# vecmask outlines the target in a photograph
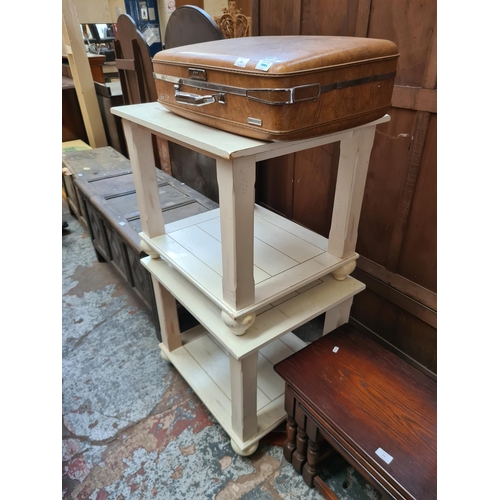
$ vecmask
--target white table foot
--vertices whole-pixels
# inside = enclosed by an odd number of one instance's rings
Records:
[[[167,351],[164,345],[162,344],[159,345],[160,351],[160,357],[167,362],[170,362]]]
[[[235,452],[236,453],[241,456],[247,456],[251,455],[257,450],[259,443],[259,441],[251,445],[246,448],[242,449],[237,445],[233,439],[231,439],[231,446],[232,448]]]
[[[244,334],[248,328],[250,328],[254,322],[256,317],[255,313],[248,314],[240,318],[234,319],[229,316],[225,311],[221,311],[221,317],[223,321],[233,334],[240,336]]]
[[[140,246],[141,250],[145,252],[147,254],[152,258],[155,259],[159,258],[159,254],[152,249],[144,240],[141,240],[140,242]]]
[[[345,280],[347,276],[351,274],[354,270],[356,267],[356,261],[353,261],[333,271],[333,275],[336,280],[341,281]]]

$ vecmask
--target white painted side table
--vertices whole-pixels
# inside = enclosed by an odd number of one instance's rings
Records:
[[[305,345],[290,331],[326,311],[324,332],[328,332],[348,321],[353,296],[366,287],[348,275],[355,269],[357,231],[367,171],[376,125],[388,121],[388,116],[363,126],[324,136],[299,141],[265,142],[232,134],[196,123],[169,112],[156,102],[112,108],[112,113],[122,118],[136,188],[142,226],[141,247],[150,255],[141,262],[151,272],[162,330],[162,352],[174,365],[229,434],[234,450],[241,455],[251,454],[257,447],[259,439],[279,424],[285,417],[283,394],[285,386],[272,370],[272,365]],[[328,239],[254,204],[255,165],[259,161],[330,143],[340,141],[341,149],[330,235]],[[220,209],[164,225],[160,206],[151,138],[151,133],[216,159]],[[174,297],[190,311],[204,327],[180,336]]]

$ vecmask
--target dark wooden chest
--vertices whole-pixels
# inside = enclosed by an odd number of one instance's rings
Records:
[[[142,230],[130,161],[110,147],[67,153],[63,158],[63,164],[72,174],[66,178],[68,202],[74,213],[88,228],[98,260],[110,263],[128,284],[150,312],[155,325],[157,336],[161,341],[157,312],[150,274],[139,262],[145,255],[140,248],[140,240],[138,233]],[[217,204],[157,168],[157,179],[164,220],[167,223],[216,208]],[[187,314],[179,304],[179,315]]]

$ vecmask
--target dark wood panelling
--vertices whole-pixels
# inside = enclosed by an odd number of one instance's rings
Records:
[[[436,280],[436,162],[437,62],[436,1],[418,2],[407,0],[274,0],[268,1],[254,0],[252,12],[253,35],[281,35],[296,34],[363,36],[393,40],[398,45],[400,56],[390,115],[391,121],[378,127],[370,162],[358,234],[357,252],[361,255],[355,275],[369,284],[368,290],[355,298],[355,305],[351,311],[351,320],[381,338],[410,358],[435,371],[436,367],[436,313],[437,309]],[[257,200],[272,209],[326,236],[331,216],[331,190],[334,185],[337,167],[327,148],[318,148],[267,162],[257,179]]]
[[[426,139],[427,131],[430,119],[430,113],[421,112],[417,112],[415,118],[415,125],[413,130],[411,143],[408,156],[405,182],[401,192],[396,220],[392,234],[391,240],[386,263],[387,270],[396,271],[398,266],[401,248],[405,238],[408,225],[408,221],[414,199],[416,182],[419,176],[421,161]]]
[[[392,106],[398,108],[411,109],[419,111],[425,111],[435,113],[437,112],[437,90],[425,89],[414,87],[395,86],[394,89],[392,99]]]
[[[332,213],[340,150],[339,143],[326,145],[309,151],[300,152],[295,155],[294,190],[293,220],[328,238],[330,229]],[[319,212],[310,209],[315,206],[322,207]],[[321,185],[321,189],[316,188]]]
[[[408,220],[406,237],[402,247],[397,272],[408,279],[420,284],[433,292],[437,292],[437,278],[436,274],[437,262],[436,248],[437,244],[437,159],[435,153],[437,149],[437,120],[435,114],[431,119],[427,134],[425,150],[422,157],[420,172],[415,189],[415,193],[411,213]]]
[[[378,126],[370,161],[359,226],[357,252],[371,260],[385,266],[391,242],[401,190],[405,183],[407,167],[407,158],[414,126],[415,113],[411,111],[393,109],[391,113],[391,119],[388,123]]]
[[[389,271],[384,267],[368,259],[361,254],[357,261],[357,268],[372,276],[386,284],[400,291],[409,297],[419,302],[429,308],[435,311],[437,310],[437,294],[400,275]]]
[[[252,0],[236,0],[236,8],[243,14],[248,17],[252,17]]]
[[[193,5],[202,9],[204,9],[204,0],[176,0],[175,3],[176,8],[178,8],[184,5]]]
[[[436,329],[396,305],[379,294],[369,288],[354,297],[353,305],[351,311],[351,318],[354,324],[363,326],[386,341],[395,348],[433,372],[437,373],[437,334]]]
[[[272,35],[289,35],[300,34],[300,14],[301,0],[270,0],[272,1],[259,2],[259,17],[257,33],[261,36]]]
[[[81,140],[86,143],[88,143],[88,138],[76,91],[73,80],[62,75],[62,142],[77,140]]]
[[[293,192],[294,186],[293,182],[295,159],[294,155],[287,155],[281,157],[259,162],[257,166],[256,191],[256,202],[272,210],[289,219],[293,218]]]
[[[392,40],[398,46],[400,54],[397,71],[396,85],[422,87],[427,66],[429,53],[433,44],[433,34],[436,23],[436,0],[421,1],[407,0],[372,0],[371,7],[368,37],[373,38],[380,38]]]
[[[356,27],[357,5],[358,1],[346,0],[330,0],[328,9],[325,9],[323,2],[319,2],[312,0],[303,0],[301,12],[302,21],[300,35],[314,35],[318,34],[325,35],[348,36],[354,34]]]

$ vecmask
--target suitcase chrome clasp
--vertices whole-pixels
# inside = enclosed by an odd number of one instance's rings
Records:
[[[195,106],[202,106],[214,103],[225,104],[225,93],[218,93],[210,95],[202,95],[185,92],[180,92],[180,85],[177,84],[173,86],[175,90],[174,97],[176,102],[183,104]]]

